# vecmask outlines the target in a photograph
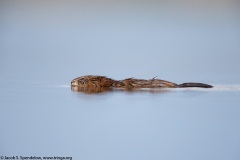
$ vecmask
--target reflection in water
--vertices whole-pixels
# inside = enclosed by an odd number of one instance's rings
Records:
[[[71,90],[74,91],[78,92],[82,92],[86,94],[91,94],[96,93],[107,92],[112,91],[112,88],[106,87],[85,87],[71,86]]]
[[[71,90],[77,92],[81,92],[87,94],[91,94],[102,93],[114,91],[117,92],[136,92],[140,93],[138,92],[147,93],[164,93],[172,91],[170,90],[172,89],[160,88],[117,88],[101,87],[83,87],[75,86],[71,86]]]
[[[96,87],[87,87],[71,86],[71,90],[73,91],[80,92],[87,94],[102,93],[114,91],[115,92],[126,92],[151,93],[164,93],[174,91],[205,91],[203,92],[208,91],[239,91],[240,89],[240,85],[236,84],[237,85],[214,85],[214,87],[210,89],[193,87],[194,88],[122,88]],[[65,87],[68,85],[61,85]]]

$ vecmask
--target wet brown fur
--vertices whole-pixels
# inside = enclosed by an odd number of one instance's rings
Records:
[[[129,78],[122,80],[114,80],[110,78],[104,76],[86,75],[88,76],[84,76],[76,78],[71,81],[71,85],[73,86],[84,87],[105,87],[124,88],[176,88],[191,87],[195,87],[210,88],[213,86],[205,84],[201,83],[184,83],[179,85],[175,83],[159,79],[155,79],[155,78],[147,80],[141,79]]]

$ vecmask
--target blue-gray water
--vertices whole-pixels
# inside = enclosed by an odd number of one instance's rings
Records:
[[[185,6],[166,4],[131,3],[109,4],[76,2],[68,3],[53,1],[49,2],[37,1],[0,1],[0,8],[0,156],[51,156],[70,157],[74,159],[95,160],[152,159],[183,160],[210,160],[214,159],[223,160],[240,160],[240,77],[239,73],[240,63],[240,31],[239,10],[237,5],[221,7],[211,6],[207,7]],[[191,81],[207,83],[214,85],[214,89],[170,89],[154,90],[144,89],[133,92],[121,90],[108,91],[97,94],[88,94],[72,91],[70,85],[72,79],[85,74],[105,75],[115,79],[121,79],[129,77],[142,78],[151,78],[156,77],[179,83]]]

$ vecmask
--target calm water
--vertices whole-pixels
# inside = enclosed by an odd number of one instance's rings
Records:
[[[239,73],[240,45],[240,32],[239,11],[233,7],[216,9],[199,9],[143,4],[133,5],[121,4],[103,5],[78,3],[71,4],[63,3],[0,1],[0,126],[0,156],[67,156],[77,160],[121,160],[129,159],[144,160],[148,159],[185,160],[214,160],[240,160],[240,77]],[[214,89],[173,89],[151,90],[145,89],[132,92],[121,90],[108,91],[96,94],[88,94],[71,90],[70,83],[72,79],[85,74],[94,74],[105,75],[115,79],[121,79],[129,77],[142,78],[152,78],[157,77],[178,83],[193,81],[207,83],[214,85]]]

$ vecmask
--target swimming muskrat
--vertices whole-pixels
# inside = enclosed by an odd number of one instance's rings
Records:
[[[171,82],[159,79],[157,79],[153,78],[148,80],[142,79],[129,78],[122,80],[115,80],[104,76],[90,75],[85,75],[87,76],[83,76],[73,79],[71,82],[71,86],[75,86],[85,88],[94,88],[92,87],[99,88],[105,87],[108,88],[112,87],[115,88],[127,88],[125,89],[132,88],[178,88],[193,87],[210,88],[214,87],[212,85],[208,85],[208,84],[191,82],[187,83],[178,84]]]

